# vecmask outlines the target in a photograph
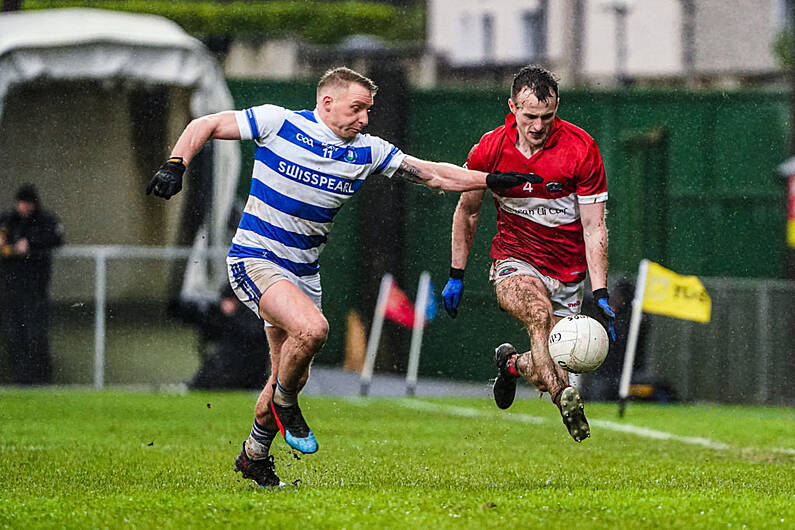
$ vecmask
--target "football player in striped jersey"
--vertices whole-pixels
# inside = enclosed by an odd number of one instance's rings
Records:
[[[257,146],[250,193],[227,258],[230,282],[239,299],[264,320],[271,358],[271,375],[256,404],[253,427],[236,460],[236,470],[263,486],[281,486],[268,450],[278,431],[291,447],[306,454],[316,452],[319,446],[298,405],[298,395],[308,380],[311,361],[325,342],[329,325],[321,310],[321,290],[318,257],[324,247],[337,213],[371,175],[380,175],[440,189],[455,191],[510,188],[520,184],[541,182],[536,176],[520,172],[500,173],[468,170],[452,164],[429,162],[408,156],[385,140],[363,132],[378,87],[370,79],[345,67],[328,70],[318,83],[315,110],[289,110],[272,104],[205,116],[190,122],[175,144],[172,155],[151,180],[146,191],[167,200],[181,189],[184,168],[209,139],[253,140]]]

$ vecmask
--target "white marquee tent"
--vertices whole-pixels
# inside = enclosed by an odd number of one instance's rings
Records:
[[[131,80],[138,82],[181,87],[190,90],[190,115],[194,117],[233,108],[234,103],[222,73],[215,59],[201,42],[187,34],[175,23],[162,17],[82,8],[0,13],[0,120],[3,115],[8,94],[17,85],[39,81],[106,80],[120,81]],[[240,164],[240,152],[237,142],[215,142],[213,149],[213,178],[212,209],[209,224],[200,232],[209,233],[210,245],[226,245],[225,223],[232,206]],[[208,238],[197,236],[196,240],[206,244]]]

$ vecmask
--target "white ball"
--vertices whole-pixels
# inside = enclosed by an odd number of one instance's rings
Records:
[[[607,333],[603,326],[596,320],[585,315],[566,316],[553,327],[548,340],[550,355],[553,361],[568,371],[574,373],[582,373],[592,371],[599,367],[607,356],[609,345]]]

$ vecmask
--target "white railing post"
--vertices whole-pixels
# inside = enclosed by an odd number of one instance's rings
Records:
[[[99,248],[95,256],[95,331],[94,344],[95,348],[94,363],[94,388],[101,391],[104,387],[106,323],[106,291],[107,281],[106,277],[107,267],[107,256],[105,248]]]
[[[764,404],[768,401],[769,397],[768,378],[768,367],[771,350],[771,343],[769,331],[770,300],[769,291],[765,283],[760,281],[758,289],[759,302],[758,307],[757,333],[759,377],[758,382],[759,387],[757,397],[759,403]]]

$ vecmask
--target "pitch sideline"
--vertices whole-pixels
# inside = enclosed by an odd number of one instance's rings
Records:
[[[768,452],[791,455],[795,455],[795,448],[749,448],[733,447],[725,443],[701,437],[682,436],[663,431],[605,420],[594,419],[589,421],[591,425],[607,430],[629,434],[645,438],[676,441],[683,443],[721,451],[736,449],[743,451]],[[500,415],[466,407],[439,404],[410,398],[395,400],[395,403],[407,408],[448,414],[462,417],[499,418],[515,422],[534,424],[541,424],[547,422],[546,418],[520,413],[511,413]],[[350,398],[348,402],[360,406],[365,405],[368,400],[360,398]]]

